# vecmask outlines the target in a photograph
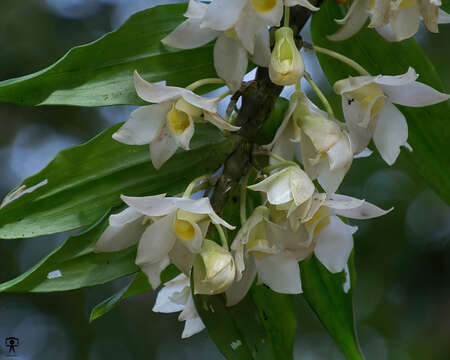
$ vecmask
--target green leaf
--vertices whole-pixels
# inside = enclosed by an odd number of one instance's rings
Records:
[[[331,1],[327,1],[322,4],[320,12],[314,14],[311,27],[314,44],[341,53],[357,62],[372,74],[396,75],[405,73],[409,66],[413,67],[420,76],[418,80],[442,92],[442,86],[438,75],[432,64],[414,39],[410,39],[400,42],[389,42],[384,40],[375,30],[365,27],[356,35],[345,41],[335,42],[327,40],[326,36],[335,32],[339,26],[335,23],[334,19],[342,18],[344,14],[340,7]],[[414,151],[411,153],[403,149],[402,156],[410,168],[421,175],[445,200],[450,201],[449,167],[444,165],[450,163],[450,152],[445,150],[450,142],[450,132],[447,130],[450,110],[449,101],[424,108],[415,108],[398,106],[407,119],[409,130],[409,137],[408,141]],[[328,80],[331,84],[350,75],[359,75],[346,65],[324,54],[317,54],[321,66]],[[338,103],[335,95],[332,103]]]
[[[363,360],[359,347],[354,322],[352,295],[353,290],[356,279],[356,275],[353,258],[353,253],[349,260],[348,265],[349,275],[344,272],[333,274],[326,269],[314,255],[310,259],[300,262],[301,278],[302,282],[303,294],[305,298],[342,351],[348,360]],[[350,283],[348,280],[346,276],[350,276]]]
[[[183,87],[198,79],[216,76],[213,64],[212,44],[192,50],[167,49],[159,42],[186,18],[182,17],[186,9],[186,3],[159,6],[134,14],[127,22],[118,29],[89,44],[73,48],[56,63],[38,72],[25,76],[0,82],[0,101],[26,105],[59,105],[100,106],[124,104],[141,104],[142,102],[135,93],[132,74],[135,69],[147,80],[154,82],[165,80],[171,85]]]
[[[222,354],[229,360],[262,360],[293,359],[293,344],[296,328],[296,318],[291,299],[288,295],[278,294],[257,284],[238,305],[226,307],[224,295],[194,295],[196,307],[211,337]]]
[[[110,311],[123,300],[131,296],[145,292],[150,291],[152,288],[148,281],[147,277],[141,270],[133,279],[130,283],[118,292],[102,302],[95,306],[91,312],[90,317],[90,322],[104,315]],[[180,273],[178,269],[173,265],[169,265],[161,274],[161,283],[163,284],[168,281],[172,279]]]
[[[251,296],[257,307],[260,316],[272,345],[276,359],[293,359],[293,353],[295,337],[297,325],[296,315],[291,296],[284,294],[277,293],[264,286],[253,286],[251,290]]]
[[[121,204],[120,194],[135,196],[163,193],[175,194],[183,191],[186,185],[195,177],[214,172],[221,164],[232,147],[231,138],[226,138],[211,124],[198,124],[191,145],[191,150],[178,152],[157,171],[151,164],[148,146],[131,146],[122,144],[110,138],[120,125],[113,126],[87,143],[62,151],[39,173],[30,177],[23,182],[28,188],[47,180],[47,184],[28,194],[24,195],[0,209],[0,239],[29,237],[65,231],[88,225],[94,222],[111,208]]]
[[[46,292],[70,290],[104,283],[120,277],[134,273],[139,270],[135,264],[136,246],[131,247],[122,251],[107,253],[94,253],[93,250],[96,242],[108,224],[106,213],[102,220],[81,233],[70,237],[60,246],[27,272],[16,278],[0,285],[0,292]]]
[[[450,13],[450,0],[442,0],[442,2],[441,9],[446,12],[449,13]]]

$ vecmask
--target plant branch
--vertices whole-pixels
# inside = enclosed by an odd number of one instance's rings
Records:
[[[241,89],[240,93],[242,100],[242,105],[236,118],[235,125],[242,127],[236,136],[236,141],[234,149],[225,162],[222,175],[219,178],[216,185],[211,199],[212,205],[216,212],[221,214],[224,206],[228,199],[230,192],[238,186],[241,178],[247,174],[252,163],[252,152],[257,139],[260,135],[260,131],[268,119],[273,109],[275,103],[283,88],[283,87],[273,84],[270,79],[267,68],[258,67],[254,81],[248,83],[245,88]],[[311,11],[300,6],[295,6],[290,9],[290,26],[293,30],[294,34],[298,34],[305,25],[311,15]]]

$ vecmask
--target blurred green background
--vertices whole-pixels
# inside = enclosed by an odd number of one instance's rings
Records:
[[[366,199],[384,208],[396,207],[394,211],[383,218],[357,223],[359,230],[355,237],[356,266],[358,273],[355,301],[356,314],[361,344],[367,360],[383,360],[450,359],[450,208],[404,163],[402,155],[393,167],[389,167],[375,154],[370,158],[356,160],[341,189],[343,193]],[[177,314],[155,314],[151,311],[155,297],[154,293],[141,294],[128,299],[112,312],[90,324],[88,320],[91,308],[120,288],[128,279],[121,279],[112,283],[97,287],[61,293],[45,294],[0,294],[0,359],[7,358],[7,348],[3,346],[4,337],[17,336],[21,342],[17,350],[17,359],[109,359],[222,359],[206,332],[181,341],[182,323],[177,322]],[[54,62],[70,48],[93,40],[119,26],[133,12],[167,1],[130,0],[1,0],[0,8],[0,81],[36,71]],[[5,195],[26,177],[40,170],[62,149],[84,142],[114,123],[125,120],[132,108],[127,106],[104,108],[49,107],[29,108],[0,103],[0,198]],[[30,239],[0,240],[0,282],[6,281],[26,271],[66,238],[67,234]],[[299,327],[294,358],[303,360],[344,359],[303,299],[299,296],[297,303]],[[446,90],[450,88],[449,45],[450,25],[440,25],[441,34],[430,34],[422,29],[416,37],[437,68]],[[304,56],[307,69],[325,90],[330,90],[312,54]]]

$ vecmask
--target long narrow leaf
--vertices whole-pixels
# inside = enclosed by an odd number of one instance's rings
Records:
[[[225,139],[216,128],[208,124],[201,124],[196,127],[196,133],[191,142],[191,150],[178,152],[157,171],[151,164],[148,146],[132,146],[124,145],[112,139],[111,135],[116,131],[119,125],[112,127],[85,144],[62,151],[39,173],[26,179],[23,183],[28,188],[40,184],[45,184],[34,191],[24,195],[0,209],[0,239],[29,237],[65,231],[88,225],[100,218],[107,210],[121,204],[120,194],[137,196],[162,193],[175,194],[182,191],[189,182],[197,176],[214,172],[221,164],[231,149],[231,140]]]
[[[133,71],[137,70],[149,81],[159,81],[166,80],[170,85],[184,86],[201,78],[216,76],[213,64],[212,45],[190,50],[167,49],[161,44],[161,40],[186,18],[182,17],[186,9],[186,4],[171,4],[158,6],[135,14],[123,25],[118,29],[89,44],[73,48],[67,54],[54,64],[38,72],[25,76],[0,82],[0,101],[26,105],[59,105],[100,106],[124,104],[142,104],[136,95],[133,83]]]

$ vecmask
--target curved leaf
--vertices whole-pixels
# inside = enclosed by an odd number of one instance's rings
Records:
[[[352,294],[356,278],[352,253],[348,263],[348,271],[335,274],[330,273],[320,262],[314,255],[310,259],[300,262],[302,285],[305,298],[342,351],[349,360],[363,360],[360,350],[354,325]]]
[[[134,91],[133,71],[137,70],[146,80],[154,82],[165,80],[171,85],[183,87],[201,78],[216,76],[213,64],[212,44],[192,50],[166,49],[160,41],[186,18],[182,17],[186,9],[186,3],[159,6],[134,14],[127,22],[118,29],[89,44],[73,48],[67,54],[54,64],[38,72],[25,76],[0,82],[0,101],[26,105],[59,105],[100,106],[124,104],[143,104]]]
[[[23,183],[28,189],[37,184],[45,184],[34,191],[24,195],[0,209],[0,239],[29,237],[60,232],[88,225],[100,218],[107,210],[121,204],[120,193],[135,196],[163,193],[175,194],[181,192],[192,179],[201,175],[214,172],[221,164],[232,147],[232,141],[224,137],[214,126],[207,124],[199,124],[196,128],[196,132],[191,142],[191,151],[178,151],[165,165],[156,171],[150,161],[148,146],[133,146],[125,145],[113,140],[111,136],[120,125],[113,126],[85,144],[62,151],[39,173],[26,179]]]
[[[409,66],[413,67],[420,76],[418,80],[442,92],[442,86],[438,75],[432,64],[414,39],[410,39],[400,42],[386,42],[374,29],[364,28],[349,40],[336,42],[327,40],[326,36],[335,32],[339,27],[333,19],[342,18],[344,14],[339,6],[328,0],[321,6],[321,10],[314,14],[311,27],[314,44],[326,48],[339,52],[356,61],[372,74],[396,75],[405,73]],[[450,152],[445,150],[450,142],[450,134],[448,130],[450,108],[449,101],[435,105],[422,108],[415,108],[398,106],[408,121],[409,133],[408,141],[414,150],[412,153],[402,150],[405,159],[414,172],[418,172],[445,200],[450,201],[450,174],[449,167],[445,165],[450,162]],[[330,84],[356,73],[345,64],[323,54],[317,54],[321,66]]]
[[[152,288],[148,281],[147,277],[141,270],[133,279],[131,282],[115,294],[108,298],[103,301],[94,307],[90,315],[90,322],[91,322],[109,312],[123,300],[131,296],[152,290]],[[168,281],[172,279],[181,272],[173,265],[169,265],[161,274],[161,283],[163,284]]]
[[[131,247],[122,251],[109,253],[92,253],[96,242],[108,224],[107,213],[104,218],[81,233],[70,237],[56,249],[35,266],[20,276],[10,281],[0,284],[0,292],[46,292],[70,290],[104,283],[120,277],[134,273],[139,270],[134,261],[136,253],[136,246]]]

